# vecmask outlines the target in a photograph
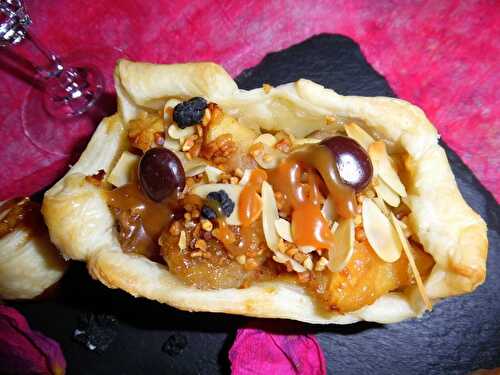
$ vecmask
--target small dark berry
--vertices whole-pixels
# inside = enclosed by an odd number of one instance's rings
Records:
[[[228,198],[229,199],[223,202],[225,203],[221,203],[221,208],[223,212],[226,217],[229,217],[233,211],[235,206],[235,204],[232,200]]]
[[[205,219],[212,220],[216,219],[216,214],[214,210],[209,207],[205,205],[202,207],[201,214]]]
[[[221,190],[219,191],[210,192],[207,196],[207,200],[208,199],[214,200],[220,203],[222,202],[224,198],[221,194],[221,193],[225,193],[225,192]]]
[[[184,128],[195,125],[200,123],[204,115],[205,109],[207,108],[208,104],[206,100],[200,97],[195,97],[180,103],[175,106],[173,114],[173,119],[177,124],[180,128]]]
[[[224,190],[220,190],[218,191],[212,192],[207,195],[207,199],[217,201],[221,207],[222,211],[226,217],[230,216],[234,209],[235,205],[235,204]]]

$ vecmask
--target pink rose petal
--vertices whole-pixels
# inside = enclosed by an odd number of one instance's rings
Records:
[[[261,374],[270,375],[289,375],[293,374],[310,375],[321,375],[326,374],[326,367],[323,353],[315,337],[310,335],[291,335],[270,333],[262,330],[250,328],[238,329],[236,339],[229,353],[233,375]]]
[[[56,375],[64,375],[66,368],[66,362],[60,347],[58,343],[38,332],[31,330],[25,318],[16,310],[0,304],[0,373],[21,375],[25,374]]]

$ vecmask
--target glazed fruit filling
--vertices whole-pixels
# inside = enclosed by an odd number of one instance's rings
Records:
[[[382,140],[376,140],[354,121],[346,121],[334,131],[318,131],[301,140],[283,131],[260,133],[244,126],[214,103],[208,103],[204,98],[192,98],[183,102],[170,98],[161,112],[146,112],[128,124],[129,150],[124,152],[108,176],[94,176],[94,181],[106,190],[108,204],[115,216],[122,251],[143,255],[154,261],[165,262],[170,271],[186,283],[202,289],[245,288],[258,281],[278,279],[302,285],[324,309],[343,313],[357,310],[391,291],[401,291],[417,283],[425,303],[429,304],[422,287],[422,279],[428,275],[434,263],[411,232],[408,216],[411,212],[405,202],[406,190],[400,178],[397,160],[391,156]],[[336,120],[327,116],[326,124]]]

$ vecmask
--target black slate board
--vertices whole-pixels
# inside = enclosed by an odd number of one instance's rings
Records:
[[[58,340],[61,344],[68,363],[68,374],[213,374],[230,372],[227,354],[237,328],[247,324],[267,327],[276,331],[295,333],[316,333],[324,351],[330,373],[343,374],[465,374],[474,369],[500,367],[500,277],[496,271],[500,268],[499,239],[499,207],[494,198],[479,182],[453,151],[444,145],[464,198],[488,221],[490,245],[487,282],[473,294],[447,300],[437,305],[433,312],[419,319],[386,326],[370,323],[359,323],[348,326],[319,326],[287,321],[258,320],[218,314],[187,313],[143,299],[135,299],[122,291],[110,290],[89,278],[83,264],[74,264],[61,283],[58,298],[51,300],[12,303],[28,318],[32,327]],[[256,67],[246,70],[237,77],[239,87],[249,89],[261,86],[264,82],[276,85],[302,78],[308,78],[344,94],[372,96],[395,96],[383,77],[370,67],[362,55],[358,45],[350,39],[339,35],[320,35],[282,51],[270,54]],[[71,338],[80,318],[86,312],[112,314],[118,321],[116,338],[105,352],[100,354],[88,350]]]

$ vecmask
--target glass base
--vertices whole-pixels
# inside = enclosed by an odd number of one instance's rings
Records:
[[[53,116],[57,118],[69,118],[83,114],[93,107],[95,103],[99,100],[104,90],[104,79],[98,68],[85,66],[87,67],[70,67],[61,72],[59,76],[46,80],[45,84],[44,99],[44,104],[47,111]]]
[[[75,83],[83,89],[79,91],[83,94],[66,103],[62,99],[68,92],[60,89],[66,85],[48,85],[43,91],[34,86],[30,88],[23,102],[21,116],[23,132],[33,145],[39,149],[51,154],[65,157],[78,155],[84,148],[89,138],[102,118],[115,112],[116,108],[116,100],[113,95],[105,93],[105,82],[99,69],[92,67],[94,63],[105,68],[105,72],[112,71],[112,66],[118,57],[119,51],[86,50],[85,52],[72,54],[61,59],[65,67],[69,71],[70,77],[59,77],[65,82],[76,78],[70,74],[79,72],[79,67],[84,67],[86,73],[85,80],[89,84],[80,86],[81,82]],[[108,82],[108,91],[112,86],[112,82]]]

